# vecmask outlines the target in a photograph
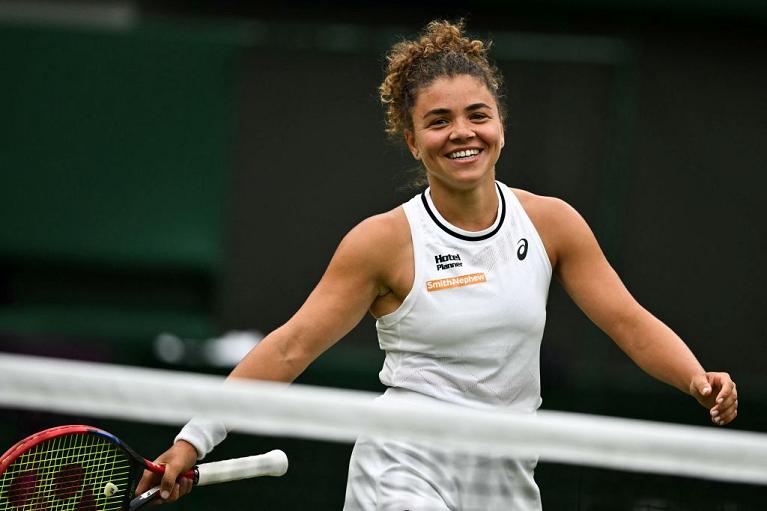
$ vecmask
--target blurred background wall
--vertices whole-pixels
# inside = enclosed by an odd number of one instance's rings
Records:
[[[761,259],[767,247],[764,213],[767,159],[767,4],[757,1],[616,1],[542,2],[422,2],[253,4],[246,2],[0,2],[0,47],[3,57],[0,103],[0,340],[1,350],[212,372],[227,371],[204,358],[201,341],[235,331],[268,333],[291,316],[318,280],[343,234],[367,216],[394,207],[416,193],[406,187],[415,165],[402,144],[386,141],[376,88],[382,77],[383,53],[397,38],[415,35],[429,19],[465,17],[472,35],[494,39],[493,56],[505,75],[509,112],[506,149],[496,171],[506,184],[565,199],[586,217],[612,262],[634,295],[682,336],[707,368],[732,372],[740,387],[742,413],[733,427],[767,432],[767,386],[764,382],[767,329],[762,319],[767,278]],[[542,357],[545,408],[706,425],[707,415],[690,399],[644,375],[582,315],[554,281]],[[377,390],[381,359],[370,317],[307,371],[301,382]],[[177,356],[158,356],[155,340],[164,332],[176,340]]]

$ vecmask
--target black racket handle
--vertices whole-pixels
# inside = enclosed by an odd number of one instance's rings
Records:
[[[134,511],[139,509],[153,500],[159,496],[160,490],[160,486],[155,486],[136,497],[132,499],[128,507],[128,511]]]

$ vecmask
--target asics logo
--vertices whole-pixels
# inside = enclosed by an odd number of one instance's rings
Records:
[[[518,259],[521,261],[525,259],[528,251],[528,241],[524,238],[523,238],[518,242],[517,255]]]

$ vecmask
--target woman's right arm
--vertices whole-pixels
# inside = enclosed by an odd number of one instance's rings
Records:
[[[366,313],[384,285],[384,275],[387,260],[386,249],[386,219],[381,215],[366,220],[350,231],[340,244],[320,281],[299,310],[283,325],[264,338],[232,371],[229,378],[249,378],[288,382],[292,381],[306,369],[308,365],[356,326]]]
[[[228,379],[244,378],[288,382],[293,381],[318,357],[358,324],[377,297],[387,290],[386,277],[387,261],[391,261],[398,246],[392,240],[401,238],[402,214],[394,211],[369,218],[352,229],[340,243],[322,278],[300,309],[283,325],[269,334],[243,358],[230,374]],[[191,491],[191,483],[183,479],[176,484],[176,477],[196,464],[198,452],[189,442],[179,440],[155,461],[166,465],[166,471],[161,481],[161,496],[164,501],[173,501]],[[146,472],[136,491],[140,493],[157,484],[158,477]]]

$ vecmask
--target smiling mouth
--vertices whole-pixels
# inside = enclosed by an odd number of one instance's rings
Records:
[[[467,150],[461,150],[450,153],[445,156],[450,159],[454,160],[467,159],[477,155],[482,151],[479,149],[469,149]]]

